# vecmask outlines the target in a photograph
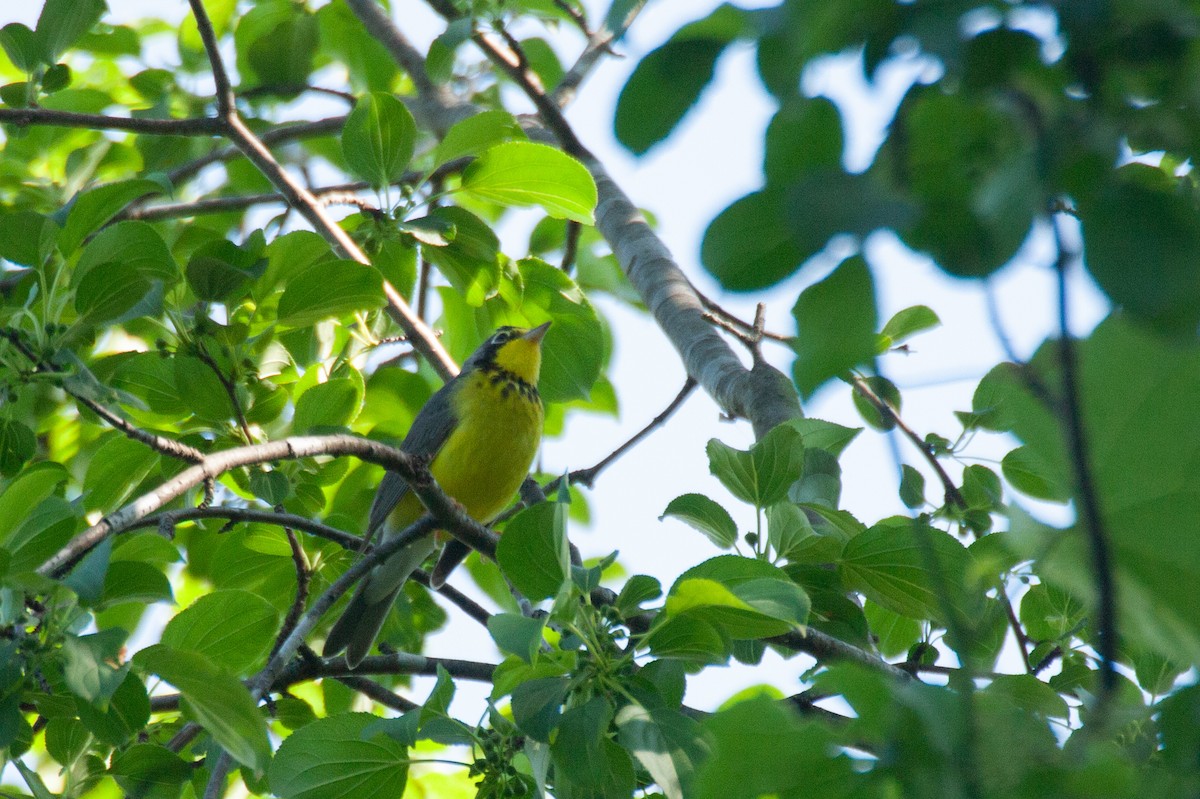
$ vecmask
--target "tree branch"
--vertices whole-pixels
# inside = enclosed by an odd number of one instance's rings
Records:
[[[176,119],[119,117],[95,114],[88,114],[34,107],[28,108],[0,107],[0,123],[12,124],[17,127],[48,126],[102,130],[121,130],[129,132],[160,135],[209,137],[222,135],[224,126],[220,119],[207,117]]]
[[[202,0],[189,0],[214,76],[220,118],[224,123],[224,133],[271,182],[314,229],[353,260],[368,266],[370,261],[346,231],[330,218],[321,204],[305,186],[285,171],[262,142],[245,124],[237,112],[227,75]],[[404,298],[390,282],[384,279],[382,285],[389,315],[403,330],[414,347],[423,354],[438,373],[447,381],[457,373],[457,366],[428,326],[413,312]]]
[[[381,443],[348,435],[301,436],[210,453],[200,462],[182,471],[152,491],[134,500],[77,535],[37,570],[43,577],[57,577],[79,558],[106,537],[121,532],[206,480],[213,479],[234,468],[279,460],[287,460],[325,455],[338,456],[352,455],[362,460],[380,465],[401,475],[413,491],[438,519],[437,525],[488,557],[494,556],[496,535],[468,516],[463,508],[451,499],[437,486],[422,459]]]
[[[359,537],[303,516],[251,508],[218,507],[177,509],[146,516],[131,523],[118,532],[125,532],[152,527],[171,532],[177,523],[201,519],[227,519],[232,523],[259,523],[293,528],[333,542],[352,552],[359,552],[363,540]]]
[[[582,485],[591,488],[598,474],[627,451],[638,443],[666,421],[683,403],[690,395],[696,386],[696,382],[689,376],[683,387],[670,404],[645,427],[596,464],[588,468],[573,471],[568,474],[569,483]]]
[[[896,413],[895,409],[872,390],[868,382],[860,376],[856,375],[849,380],[853,389],[879,412],[883,419],[894,424],[919,451],[937,475],[944,489],[945,502],[965,511],[968,506],[958,487],[942,465],[932,447]]]
[[[277,676],[270,688],[271,692],[282,692],[299,683],[326,678],[364,678],[369,676],[390,675],[436,676],[440,667],[455,678],[484,682],[491,681],[496,665],[462,660],[427,657],[405,653],[367,656],[354,670],[349,668],[342,657],[293,659]],[[151,697],[151,712],[171,712],[179,709],[181,694],[175,693]]]
[[[1084,427],[1082,401],[1078,379],[1078,365],[1074,342],[1069,325],[1067,270],[1073,257],[1065,244],[1056,215],[1051,219],[1057,255],[1054,264],[1058,282],[1058,308],[1060,335],[1058,351],[1062,375],[1068,444],[1074,469],[1079,509],[1083,529],[1089,542],[1098,598],[1096,628],[1100,661],[1100,703],[1096,715],[1102,719],[1106,708],[1117,688],[1117,677],[1114,666],[1118,643],[1116,599],[1116,589],[1108,535],[1090,463],[1087,437]]]
[[[267,145],[277,144],[304,138],[335,134],[343,129],[347,116],[343,115],[312,121],[280,124],[262,132],[259,137],[262,142]],[[167,174],[171,183],[177,185],[189,179],[211,164],[231,160],[244,155],[241,150],[233,146],[219,148],[170,170]]]

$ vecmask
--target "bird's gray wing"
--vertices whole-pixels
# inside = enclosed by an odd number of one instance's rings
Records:
[[[456,424],[451,397],[457,382],[457,377],[434,393],[417,414],[400,449],[409,454],[430,459],[436,455],[450,435]],[[378,488],[369,515],[367,538],[371,539],[409,490],[408,483],[398,474],[388,470]]]

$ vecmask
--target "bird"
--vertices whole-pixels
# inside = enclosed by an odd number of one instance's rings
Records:
[[[464,363],[460,373],[432,395],[418,413],[399,449],[430,461],[429,470],[440,487],[475,519],[485,524],[507,507],[528,473],[539,446],[543,425],[543,408],[537,388],[542,358],[542,342],[551,322],[529,329],[510,326],[498,327]],[[403,584],[435,549],[437,536],[431,533],[397,551],[360,581],[348,605],[327,636],[322,653],[329,658],[345,650],[345,662],[353,669],[368,654]],[[378,488],[368,517],[367,541],[382,528],[385,540],[401,532],[427,512],[400,474],[388,470]],[[469,554],[470,547],[452,538],[446,544],[430,579],[435,588],[443,584],[452,569]]]

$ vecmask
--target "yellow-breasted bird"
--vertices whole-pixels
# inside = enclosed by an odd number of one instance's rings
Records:
[[[440,487],[464,507],[471,517],[485,523],[506,508],[528,472],[538,448],[543,425],[543,409],[536,387],[541,366],[541,343],[550,323],[531,329],[500,327],[465,362],[459,375],[438,390],[420,410],[400,447],[405,452],[431,459],[430,470]],[[367,655],[399,591],[409,576],[435,548],[435,535],[428,535],[408,545],[371,571],[359,584],[349,604],[328,635],[323,651],[327,657],[346,649],[346,662],[353,667]],[[426,513],[422,504],[400,475],[388,471],[378,489],[368,519],[369,538],[383,525],[385,539],[399,533]],[[445,545],[432,577],[435,587],[443,583],[451,570],[469,553],[469,548],[452,538]]]

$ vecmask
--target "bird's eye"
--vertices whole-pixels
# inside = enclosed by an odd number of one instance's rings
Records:
[[[512,337],[513,333],[511,329],[504,329],[496,332],[493,337],[493,341],[498,344],[509,341]]]

